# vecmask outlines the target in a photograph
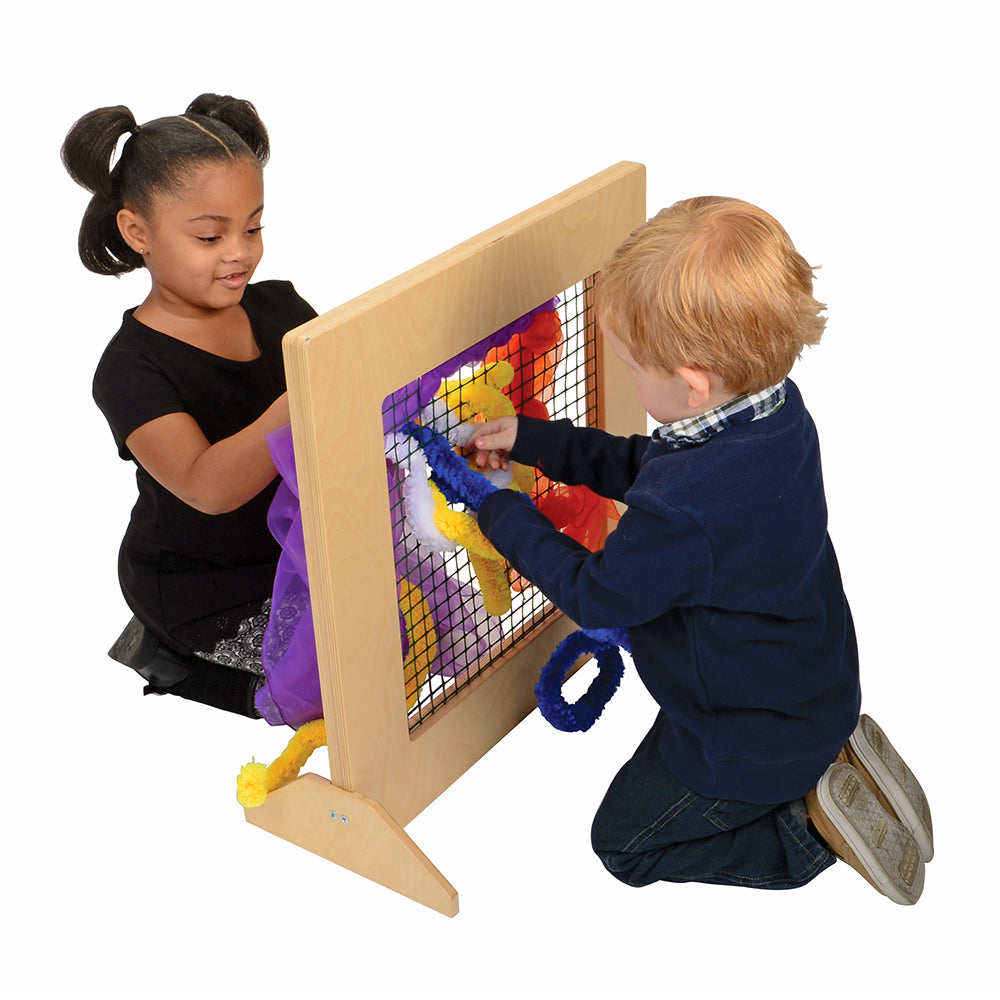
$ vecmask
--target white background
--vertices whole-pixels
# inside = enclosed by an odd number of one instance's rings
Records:
[[[6,370],[4,408],[3,874],[0,991],[9,996],[543,996],[973,996],[995,990],[996,880],[995,410],[996,34],[993,2],[723,2],[288,3],[36,6],[6,22],[3,79]],[[650,724],[653,707],[633,672],[590,734],[559,735],[534,714],[409,826],[409,833],[459,891],[463,912],[451,921],[246,825],[233,793],[240,764],[276,757],[289,734],[173,699],[142,699],[139,681],[104,655],[129,615],[118,592],[114,558],[133,498],[132,478],[89,395],[92,371],[123,310],[145,295],[145,277],[97,278],[79,265],[74,241],[87,196],[61,171],[58,146],[74,119],[95,107],[125,102],[141,121],[177,112],[208,89],[253,99],[271,132],[274,156],[267,170],[266,255],[257,277],[287,277],[322,312],[624,158],[647,164],[649,212],[694,193],[739,195],[772,211],[819,273],[817,296],[829,304],[828,335],[795,371],[822,438],[832,526],[862,648],[865,709],[878,719],[924,783],[934,810],[938,851],[916,908],[894,907],[842,864],[797,893],[768,893],[695,885],[625,889],[589,853],[589,821],[609,780]]]

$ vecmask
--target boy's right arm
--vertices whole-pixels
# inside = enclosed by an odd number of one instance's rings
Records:
[[[583,485],[605,498],[621,501],[638,476],[643,458],[649,445],[649,437],[642,435],[621,438],[594,427],[578,427],[568,419],[547,420],[519,417],[517,424],[516,445],[513,449],[512,460],[536,467],[551,479],[570,485]]]

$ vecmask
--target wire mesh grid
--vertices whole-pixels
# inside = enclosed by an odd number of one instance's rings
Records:
[[[538,590],[512,573],[505,562],[475,554],[476,544],[449,551],[434,551],[420,537],[404,484],[407,476],[428,476],[415,441],[397,435],[388,468],[389,499],[400,608],[399,622],[409,729],[412,737],[421,724],[450,703],[480,676],[502,662],[557,612]],[[499,388],[518,412],[540,415],[539,402],[550,419],[569,418],[579,425],[598,423],[598,385],[595,328],[587,278],[558,296],[554,322],[549,310],[549,326],[558,330],[556,344],[534,355],[527,346],[533,333],[519,333],[481,360],[444,372],[445,380],[438,395],[457,385],[460,399],[464,387],[481,382],[499,354],[515,366],[513,380]],[[419,379],[388,397],[389,426],[397,428],[426,404],[419,394],[437,391],[438,377]],[[449,409],[435,403],[435,429],[447,437],[468,415],[468,408]],[[498,614],[486,610],[496,589],[504,595],[510,590],[510,609]],[[551,484],[532,486],[531,497],[541,504]],[[517,474],[533,481],[533,473],[522,471]],[[471,512],[466,523],[475,522]]]

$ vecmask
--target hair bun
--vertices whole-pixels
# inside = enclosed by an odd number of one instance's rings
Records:
[[[225,95],[206,93],[197,97],[188,107],[185,114],[213,119],[227,126],[244,141],[252,153],[262,164],[267,161],[269,154],[269,141],[266,129],[253,104],[248,101]]]

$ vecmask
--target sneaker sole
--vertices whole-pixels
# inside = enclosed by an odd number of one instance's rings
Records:
[[[920,850],[922,859],[926,864],[934,855],[932,821],[928,801],[918,781],[877,724],[868,715],[862,715],[847,745],[847,761],[854,766],[885,799],[885,804],[911,833]]]
[[[834,763],[827,771],[807,800],[810,805],[810,819],[833,852],[857,871],[881,893],[900,905],[913,905],[923,892],[924,864],[915,840],[903,824],[885,810],[862,775],[850,764]]]

